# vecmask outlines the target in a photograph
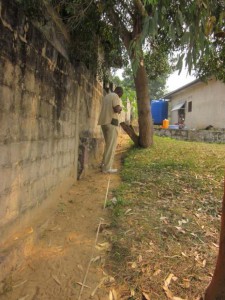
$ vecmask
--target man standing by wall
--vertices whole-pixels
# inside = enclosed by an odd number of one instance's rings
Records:
[[[121,98],[123,94],[123,90],[122,87],[116,87],[114,91],[106,95],[103,99],[102,107],[99,119],[98,125],[101,125],[102,130],[104,137],[105,142],[105,146],[102,163],[102,169],[103,173],[116,173],[118,169],[113,169],[112,166],[114,158],[116,148],[120,121],[120,115],[122,108]]]

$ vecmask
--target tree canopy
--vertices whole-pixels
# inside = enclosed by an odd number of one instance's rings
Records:
[[[210,37],[210,41],[208,49],[208,56],[202,56],[199,60],[196,66],[196,74],[201,78],[207,79],[211,76],[213,76],[219,80],[225,82],[225,23],[225,1],[218,1],[218,5],[215,7],[214,12],[210,18],[209,16],[206,26],[205,31],[207,36]]]
[[[177,68],[181,69],[184,61],[189,70],[195,69],[197,76],[206,78],[212,75],[216,76],[219,80],[225,80],[224,62],[225,52],[224,48],[225,28],[225,1],[201,0],[196,1],[192,0],[187,1],[181,0],[134,0],[128,2],[124,0],[41,0],[16,0],[31,17],[42,18],[43,2],[50,3],[59,14],[66,25],[71,35],[70,47],[72,59],[80,60],[90,67],[94,70],[100,69],[105,70],[111,67],[121,67],[129,63],[129,56],[125,49],[126,44],[125,41],[130,40],[128,52],[136,54],[132,55],[134,64],[140,63],[142,49],[147,53],[159,47],[161,48],[161,53],[176,50],[180,51]],[[99,60],[99,50],[100,40],[104,53],[104,60]]]

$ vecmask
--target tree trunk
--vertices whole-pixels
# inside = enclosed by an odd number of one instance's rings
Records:
[[[206,290],[204,300],[224,300],[225,298],[225,178],[224,181],[224,191],[222,208],[221,227],[220,237],[219,252],[217,259],[216,267],[210,284],[209,285]]]
[[[150,99],[148,87],[148,80],[146,70],[143,64],[140,64],[136,73],[134,76],[134,79],[137,97],[138,116],[139,132],[139,145],[142,147],[147,148],[153,145],[153,126],[150,105]]]
[[[138,116],[139,132],[139,137],[138,141],[140,147],[147,148],[153,145],[153,126],[150,108],[150,99],[148,87],[148,78],[144,62],[142,48],[142,43],[140,38],[143,31],[143,26],[146,15],[143,11],[144,7],[141,1],[134,1],[133,27],[133,32],[128,31],[125,24],[121,20],[118,16],[118,13],[112,8],[108,12],[108,16],[115,28],[119,28],[119,34],[123,41],[125,47],[129,56],[131,62],[138,62],[138,67],[137,72],[133,71],[135,87],[136,91],[137,99]],[[130,128],[127,132],[132,139],[133,136],[136,141],[136,133]],[[134,44],[136,46],[133,48]]]

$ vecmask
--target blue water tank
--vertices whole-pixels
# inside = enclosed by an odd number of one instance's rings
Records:
[[[161,99],[159,100],[152,100],[151,103],[151,111],[154,124],[155,125],[162,125],[164,119],[168,119],[168,101],[166,101]]]

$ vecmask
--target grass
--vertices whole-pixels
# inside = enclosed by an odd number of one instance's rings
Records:
[[[120,299],[146,299],[147,295],[151,300],[173,299],[176,295],[180,299],[199,299],[210,280],[215,266],[215,261],[218,249],[218,240],[220,225],[220,218],[225,155],[224,145],[177,141],[167,138],[154,137],[154,147],[147,149],[137,149],[131,148],[123,159],[122,183],[119,189],[115,191],[115,197],[120,200],[114,205],[109,206],[112,212],[112,221],[114,233],[111,256],[108,263],[113,271],[117,283],[116,288]],[[170,285],[165,287],[165,281],[171,273]]]

